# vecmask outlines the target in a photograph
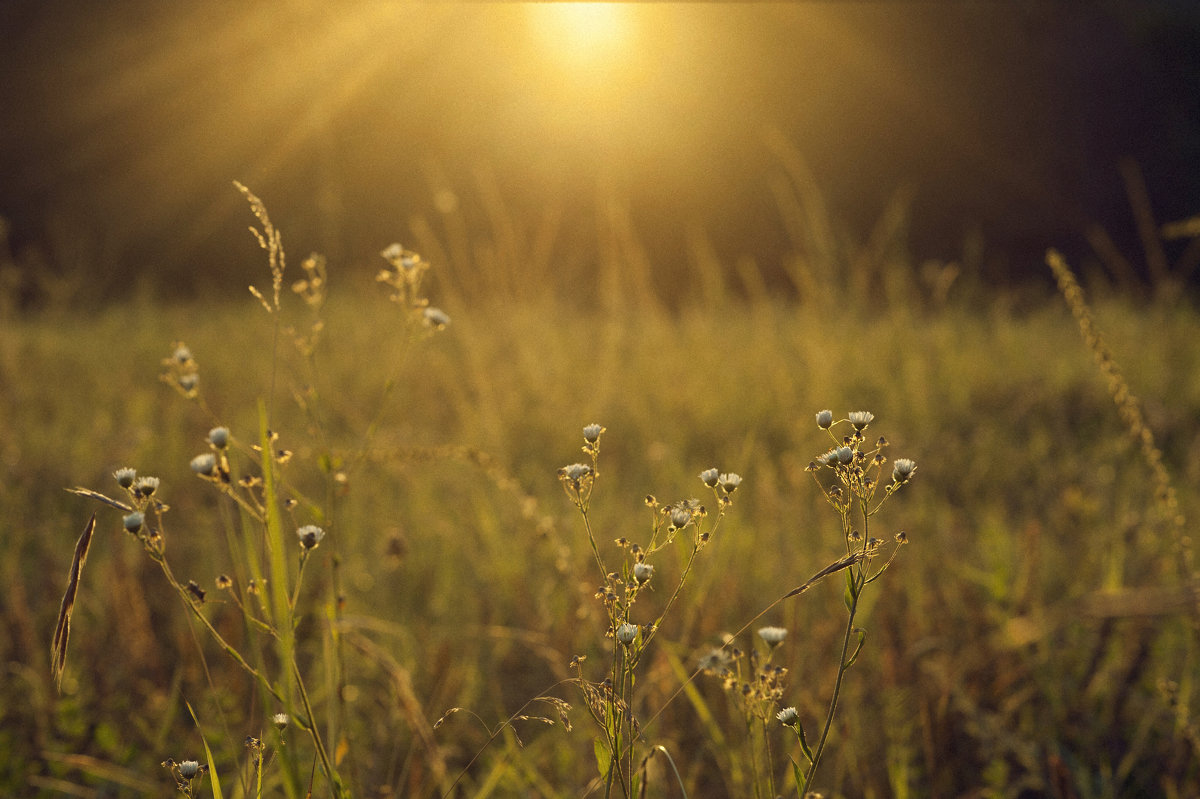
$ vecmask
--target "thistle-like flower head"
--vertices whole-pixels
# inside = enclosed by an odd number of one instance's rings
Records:
[[[216,468],[216,457],[211,453],[203,453],[193,458],[190,463],[190,467],[192,471],[201,476],[208,477],[212,476]]]
[[[317,547],[325,536],[325,532],[321,527],[314,525],[306,525],[297,529],[296,533],[302,549],[306,551],[311,550]]]
[[[860,432],[867,427],[874,418],[873,412],[865,411],[855,411],[848,414],[848,419],[854,427],[856,431]]]
[[[654,572],[654,566],[644,562],[638,562],[633,565],[632,572],[634,578],[639,584],[643,584],[650,580]]]
[[[760,638],[772,648],[781,644],[785,639],[787,635],[787,631],[785,628],[773,626],[762,627],[757,631]]]
[[[905,458],[894,460],[893,469],[893,481],[896,483],[905,483],[912,477],[917,467],[915,461]]]
[[[617,627],[616,632],[616,638],[621,644],[627,647],[632,644],[636,637],[639,630],[638,626],[627,622],[624,622]]]
[[[790,706],[783,709],[776,714],[776,718],[785,726],[796,726],[799,721],[799,715],[797,710],[794,706]]]
[[[229,442],[230,432],[228,428],[221,426],[211,429],[208,435],[208,442],[214,447],[218,449],[225,449]]]

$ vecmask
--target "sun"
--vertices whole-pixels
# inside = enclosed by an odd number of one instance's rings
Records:
[[[547,61],[556,69],[603,77],[618,71],[623,60],[628,57],[633,36],[633,27],[628,8],[622,4],[601,2],[551,3],[534,4],[527,7],[528,18],[537,47]]]

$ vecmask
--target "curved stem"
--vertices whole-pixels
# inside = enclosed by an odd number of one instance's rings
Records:
[[[853,624],[857,608],[858,599],[863,583],[861,577],[855,577],[855,590],[851,601],[850,610],[843,642],[835,684],[828,712],[814,756],[805,779],[805,790],[811,788],[817,767],[820,761],[835,714],[839,697],[842,680],[847,669],[846,660],[850,639],[853,631]]]

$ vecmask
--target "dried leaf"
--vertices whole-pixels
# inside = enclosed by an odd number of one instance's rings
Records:
[[[99,501],[116,509],[121,510],[127,513],[133,511],[132,507],[124,503],[106,496],[90,489],[82,487],[66,488],[68,492]]]
[[[79,585],[81,572],[87,556],[96,523],[96,517],[93,513],[77,543],[70,571],[67,588],[62,600],[52,644],[52,669],[56,685],[60,690],[66,657],[71,618]]]

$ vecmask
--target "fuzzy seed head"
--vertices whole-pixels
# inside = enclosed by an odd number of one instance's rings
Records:
[[[759,637],[772,648],[776,647],[784,641],[787,635],[787,629],[774,626],[768,626],[759,629],[758,632]]]
[[[435,307],[427,307],[422,310],[422,320],[425,326],[435,330],[440,330],[450,325],[450,316],[440,309]]]
[[[742,481],[742,477],[735,473],[724,473],[719,475],[719,482],[723,490],[728,494],[733,493],[740,485]]]
[[[200,476],[211,477],[214,473],[216,469],[216,457],[211,453],[203,453],[193,458],[190,463],[191,470]]]
[[[214,447],[222,450],[226,448],[229,442],[230,432],[228,428],[222,426],[211,429],[208,435],[208,442]]]
[[[576,482],[588,476],[592,473],[592,467],[586,464],[579,463],[575,463],[562,468],[559,471],[560,477]]]
[[[797,710],[794,706],[790,706],[783,709],[776,714],[776,718],[785,726],[797,726],[799,719],[799,715]]]
[[[912,477],[917,467],[915,461],[906,458],[896,459],[893,465],[893,481],[896,483],[905,483]]]
[[[860,432],[867,427],[874,418],[873,412],[865,411],[856,411],[848,414],[848,419],[854,427],[856,431]]]
[[[160,484],[159,478],[150,476],[144,476],[136,479],[133,485],[133,492],[138,495],[144,497],[150,497],[157,489]]]
[[[325,531],[321,528],[315,525],[306,525],[297,529],[296,533],[302,549],[306,551],[311,550],[317,547],[325,535]]]
[[[605,428],[598,424],[594,423],[583,428],[583,434],[585,441],[591,444],[596,444],[606,428]]]
[[[654,572],[654,566],[644,562],[639,562],[634,564],[632,571],[634,578],[639,584],[643,584],[650,580]]]

